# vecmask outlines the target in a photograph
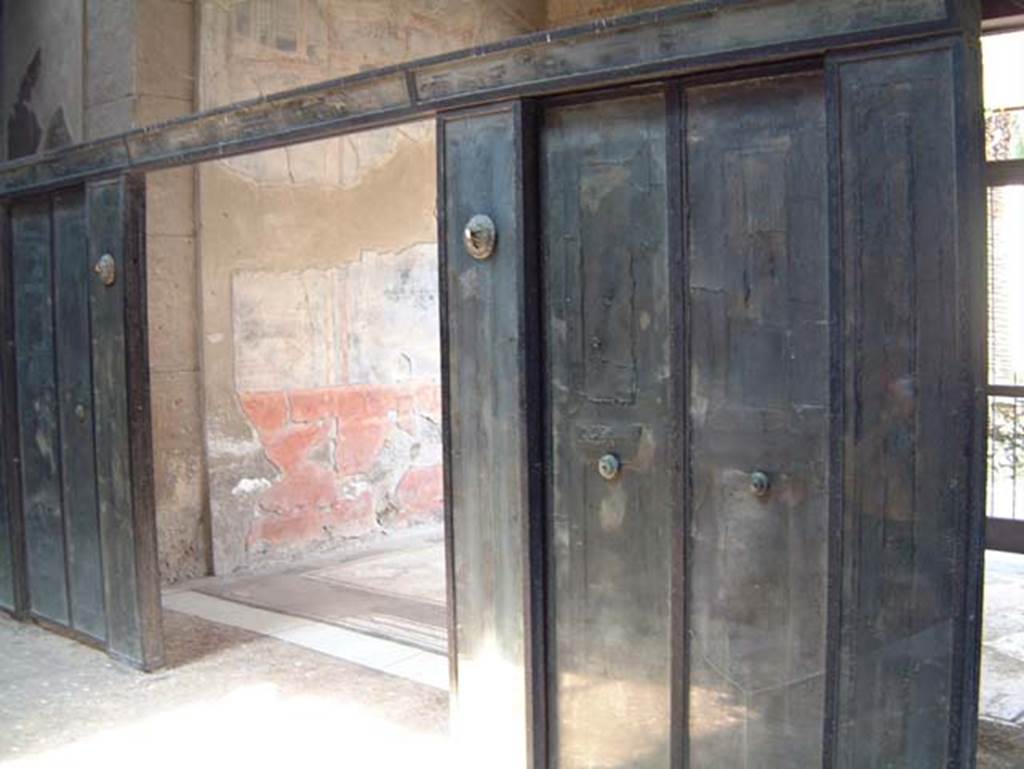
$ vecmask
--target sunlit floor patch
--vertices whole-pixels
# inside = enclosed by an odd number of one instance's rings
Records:
[[[425,685],[447,690],[448,684],[448,662],[445,656],[324,623],[256,608],[191,591],[179,591],[166,594],[164,598],[165,608],[211,621],[255,632],[374,670],[403,677]]]

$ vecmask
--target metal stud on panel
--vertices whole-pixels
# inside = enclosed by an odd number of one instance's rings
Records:
[[[494,222],[489,216],[482,214],[476,214],[467,223],[464,230],[464,243],[468,254],[476,260],[485,260],[492,256],[495,248],[497,235]]]

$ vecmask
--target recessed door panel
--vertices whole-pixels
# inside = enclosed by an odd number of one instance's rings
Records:
[[[92,367],[90,348],[89,284],[95,277],[88,262],[83,191],[55,195],[53,203],[53,232],[54,290],[56,302],[56,324],[60,331],[56,336],[61,475],[66,535],[68,590],[72,626],[96,639],[106,639],[106,625],[99,525],[96,495],[91,493],[96,477],[94,446]]]
[[[14,292],[15,296],[15,341],[17,352],[17,395],[20,436],[21,482],[27,557],[27,579],[31,612],[45,619],[62,624],[69,624],[64,524],[60,477],[60,451],[54,317],[51,211],[49,199],[15,206],[11,214]]]
[[[689,717],[690,769],[757,766],[765,769],[820,766],[822,758],[827,624],[829,362],[827,162],[823,79],[819,76],[801,76],[691,89],[686,94],[686,201],[688,220],[691,455],[693,486],[688,547]]]
[[[4,428],[14,435],[5,436],[5,485],[9,485],[0,514],[0,573],[11,563],[9,583],[0,576],[0,603],[103,643],[112,655],[147,669],[162,664],[161,614],[152,489],[143,246],[142,188],[133,178],[100,181],[9,206],[10,247],[3,273],[15,300],[4,324],[13,323],[13,344],[8,345],[2,374],[15,380],[4,387]]]
[[[669,767],[670,734],[672,549],[676,511],[681,502],[674,480],[673,419],[667,218],[666,107],[662,95],[645,96],[554,108],[545,113],[542,140],[542,236],[546,296],[549,423],[549,660],[552,763],[562,769],[606,767]]]

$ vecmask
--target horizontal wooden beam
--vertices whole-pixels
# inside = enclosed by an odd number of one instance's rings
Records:
[[[1024,24],[1024,0],[982,0],[982,7],[983,17],[985,20],[1008,19],[1013,19],[1019,23]]]
[[[1008,385],[990,384],[987,388],[987,392],[990,397],[1000,397],[1019,398],[1024,399],[1024,385]]]
[[[428,117],[444,110],[514,98],[535,96],[821,53],[837,48],[959,31],[962,21],[958,0],[904,0],[900,3],[879,3],[873,0],[692,0],[670,7],[517,38],[490,45],[349,76],[232,105],[107,138],[0,165],[0,198],[10,198],[130,171],[143,171],[216,159]]]
[[[1024,520],[1017,520],[991,517],[987,517],[986,522],[986,549],[1024,554]]]
[[[986,165],[986,181],[989,186],[999,186],[1024,185],[1024,159],[1019,160],[989,161]]]

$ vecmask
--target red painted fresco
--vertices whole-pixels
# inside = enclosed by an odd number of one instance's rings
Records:
[[[258,508],[248,539],[249,547],[286,548],[338,537],[355,537],[378,530],[440,520],[443,512],[443,476],[440,461],[440,389],[435,383],[388,386],[358,386],[282,392],[249,392],[240,394],[241,405],[278,475],[259,497]]]

